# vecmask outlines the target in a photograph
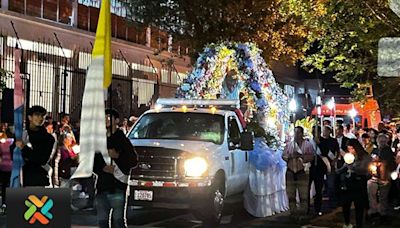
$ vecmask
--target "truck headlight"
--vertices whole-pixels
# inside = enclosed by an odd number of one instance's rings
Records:
[[[185,160],[184,165],[185,175],[188,176],[194,177],[198,177],[202,176],[207,169],[208,167],[207,161],[203,158],[199,157],[195,157],[187,160]]]

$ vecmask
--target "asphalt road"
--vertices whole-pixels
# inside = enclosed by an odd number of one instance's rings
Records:
[[[343,225],[343,217],[340,208],[329,208],[325,206],[329,203],[323,203],[324,216],[316,216],[311,218],[303,224],[300,224],[287,212],[264,218],[254,218],[243,209],[243,203],[241,198],[236,198],[227,200],[225,205],[223,218],[219,227],[223,228],[246,227],[259,227],[282,228],[292,228],[296,227],[313,228],[341,228]],[[129,227],[161,227],[186,228],[205,227],[202,223],[193,217],[188,210],[174,210],[147,208],[136,207],[134,208],[131,207],[128,212],[128,221]],[[96,219],[94,211],[79,211],[73,213],[72,218],[73,227],[96,226]],[[383,228],[400,227],[400,212],[393,212],[392,216],[386,219],[383,223],[379,221],[368,221],[365,225],[366,228]],[[352,223],[355,224],[354,217],[355,213],[352,210]]]
[[[225,206],[224,213],[220,227],[223,228],[227,227],[231,228],[238,227],[260,227],[283,228],[302,227],[307,228],[318,227],[341,228],[343,224],[343,219],[340,208],[325,208],[325,215],[312,218],[304,224],[298,224],[297,221],[286,212],[276,215],[264,218],[255,218],[248,214],[243,208],[242,200],[228,201]],[[131,207],[128,211],[128,221],[129,227],[162,227],[187,228],[204,227],[202,223],[194,218],[188,210],[174,210]],[[73,211],[71,217],[72,227],[97,227],[96,214],[95,210],[80,210]],[[395,211],[392,216],[386,219],[383,224],[378,221],[368,221],[365,226],[367,228],[376,228],[381,227],[383,228],[400,227],[400,213]],[[6,214],[0,217],[0,226],[5,228],[6,218]],[[354,210],[352,214],[354,221]]]
[[[175,210],[151,208],[135,207],[130,207],[128,211],[128,221],[129,227],[172,227],[177,228],[182,227],[203,227],[202,223],[194,218],[191,214],[189,210]],[[240,227],[247,222],[250,222],[255,219],[247,213],[243,208],[241,199],[231,199],[226,203],[223,216],[220,227]],[[95,226],[96,222],[95,211],[77,211],[72,213],[72,223],[74,227],[89,226]]]

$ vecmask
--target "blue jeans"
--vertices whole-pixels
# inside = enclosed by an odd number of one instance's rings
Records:
[[[326,186],[330,204],[331,207],[336,207],[337,199],[337,195],[338,193],[336,191],[336,177],[335,173],[329,173],[331,174],[327,174]]]
[[[107,191],[97,194],[96,199],[97,216],[100,228],[106,228],[110,227],[109,220],[109,215],[112,208],[112,217],[111,222],[112,220],[113,225],[112,227],[119,228],[123,228],[127,227],[126,224],[125,201],[125,192],[119,189],[112,192]]]

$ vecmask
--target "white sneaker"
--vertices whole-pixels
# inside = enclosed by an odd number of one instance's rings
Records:
[[[353,228],[353,225],[351,224],[347,225],[345,224],[344,223],[343,228]]]

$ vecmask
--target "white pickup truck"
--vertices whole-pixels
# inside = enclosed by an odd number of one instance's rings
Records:
[[[137,168],[132,171],[128,191],[130,202],[134,205],[168,208],[191,208],[194,215],[208,224],[218,224],[221,218],[225,197],[244,191],[248,178],[248,151],[253,149],[253,134],[245,132],[234,110],[238,106],[238,101],[230,100],[192,100],[170,99],[159,99],[155,108],[144,113],[138,120],[128,135],[139,156],[139,163]]]

